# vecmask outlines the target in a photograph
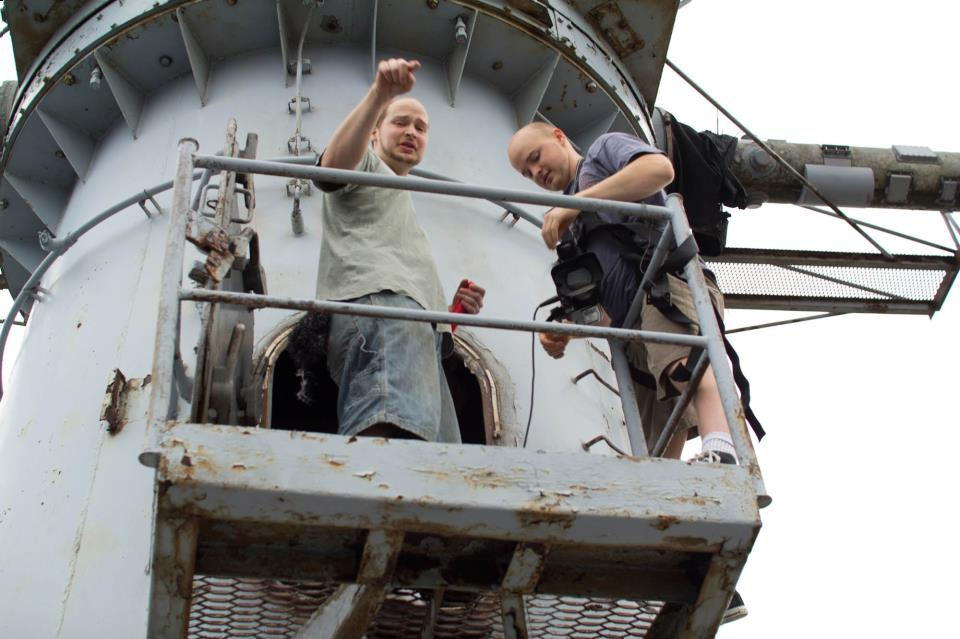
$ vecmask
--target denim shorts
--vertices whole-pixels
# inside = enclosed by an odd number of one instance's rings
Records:
[[[453,443],[461,442],[458,424],[450,392],[441,364],[440,351],[441,335],[428,323],[344,315],[331,316],[327,348],[327,366],[332,378],[339,386],[338,405],[339,435],[354,435],[379,422],[392,424],[423,440]],[[421,306],[410,298],[387,290],[346,301],[354,303],[423,310]]]

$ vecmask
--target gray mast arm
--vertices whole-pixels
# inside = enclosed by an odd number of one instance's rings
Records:
[[[838,206],[948,211],[957,209],[960,190],[960,153],[935,152],[925,147],[897,146],[885,149],[877,148],[791,143],[780,140],[766,140],[767,144]],[[746,189],[752,206],[769,202],[821,205],[823,201],[803,187],[798,180],[753,141],[741,139],[738,143],[733,169],[736,176]]]

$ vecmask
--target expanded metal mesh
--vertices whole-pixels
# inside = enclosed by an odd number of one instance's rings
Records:
[[[296,582],[273,580],[226,578],[195,575],[188,633],[190,639],[232,639],[236,638],[285,639],[292,637],[314,612],[336,590],[337,584],[317,582]]]
[[[292,638],[314,612],[338,588],[335,583],[229,578],[195,576],[188,635],[189,639],[231,639],[235,638],[282,639]],[[433,606],[433,592],[399,588],[388,595],[371,627],[365,635],[369,639],[420,639],[424,628],[436,614],[432,635],[437,639],[503,639],[499,597],[494,593],[445,592],[438,606]],[[530,635],[538,639],[644,638],[660,607],[656,604],[633,600],[538,595],[525,598]]]
[[[851,298],[869,300],[903,299],[928,302],[933,301],[947,271],[943,269],[883,268],[867,266],[820,266],[797,263],[795,267],[817,275],[800,273],[774,264],[723,262],[721,257],[716,262],[710,261],[709,268],[717,277],[719,286],[725,295],[741,295],[804,298]],[[843,284],[827,280],[816,275],[850,283]]]

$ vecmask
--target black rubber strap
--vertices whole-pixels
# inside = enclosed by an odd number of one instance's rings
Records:
[[[757,437],[758,441],[762,439],[766,433],[757,417],[750,406],[751,395],[749,382],[742,371],[739,356],[726,336],[724,324],[719,312],[715,312],[720,330],[723,337],[725,349],[730,360],[735,382],[740,391],[740,397],[745,419],[749,424]]]

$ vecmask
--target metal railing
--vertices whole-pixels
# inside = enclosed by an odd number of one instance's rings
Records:
[[[669,196],[666,207],[490,187],[404,176],[395,176],[246,159],[196,154],[197,142],[188,139],[180,142],[160,292],[149,420],[153,449],[143,454],[145,464],[156,458],[163,424],[176,417],[175,370],[178,353],[180,303],[187,301],[226,303],[254,308],[284,308],[335,314],[361,315],[421,322],[442,323],[529,332],[550,332],[576,336],[608,339],[632,452],[638,456],[648,456],[624,345],[634,340],[704,347],[708,361],[712,363],[727,423],[740,463],[751,475],[760,503],[768,501],[757,459],[750,440],[736,388],[701,267],[695,256],[683,268],[691,290],[701,336],[473,316],[441,312],[412,310],[320,300],[300,299],[202,289],[186,289],[181,286],[187,226],[190,212],[192,177],[196,169],[269,175],[341,184],[354,184],[489,200],[600,211],[668,222],[655,252],[649,274],[667,256],[670,234],[679,246],[691,233],[679,196]],[[674,424],[695,390],[692,382],[684,391],[669,423]],[[638,317],[642,292],[640,288],[624,325],[629,326]],[[701,375],[706,366],[698,367]]]
[[[33,271],[16,296],[0,329],[0,371],[2,371],[3,360],[11,326],[21,326],[26,324],[14,321],[28,301],[32,298],[43,277],[53,264],[77,243],[79,239],[98,226],[115,215],[137,204],[146,212],[145,205],[147,201],[155,201],[153,197],[174,187],[174,180],[169,180],[154,186],[143,190],[109,207],[80,225],[77,229],[66,233],[63,237],[53,237],[46,231],[41,232],[41,248],[49,252]],[[295,157],[283,156],[272,161],[287,163],[314,163],[317,158],[306,156]],[[192,173],[191,180],[200,180],[202,187],[206,185],[212,175],[211,171],[198,170]],[[2,374],[0,374],[0,399],[4,393]],[[199,206],[200,189],[194,207]]]

